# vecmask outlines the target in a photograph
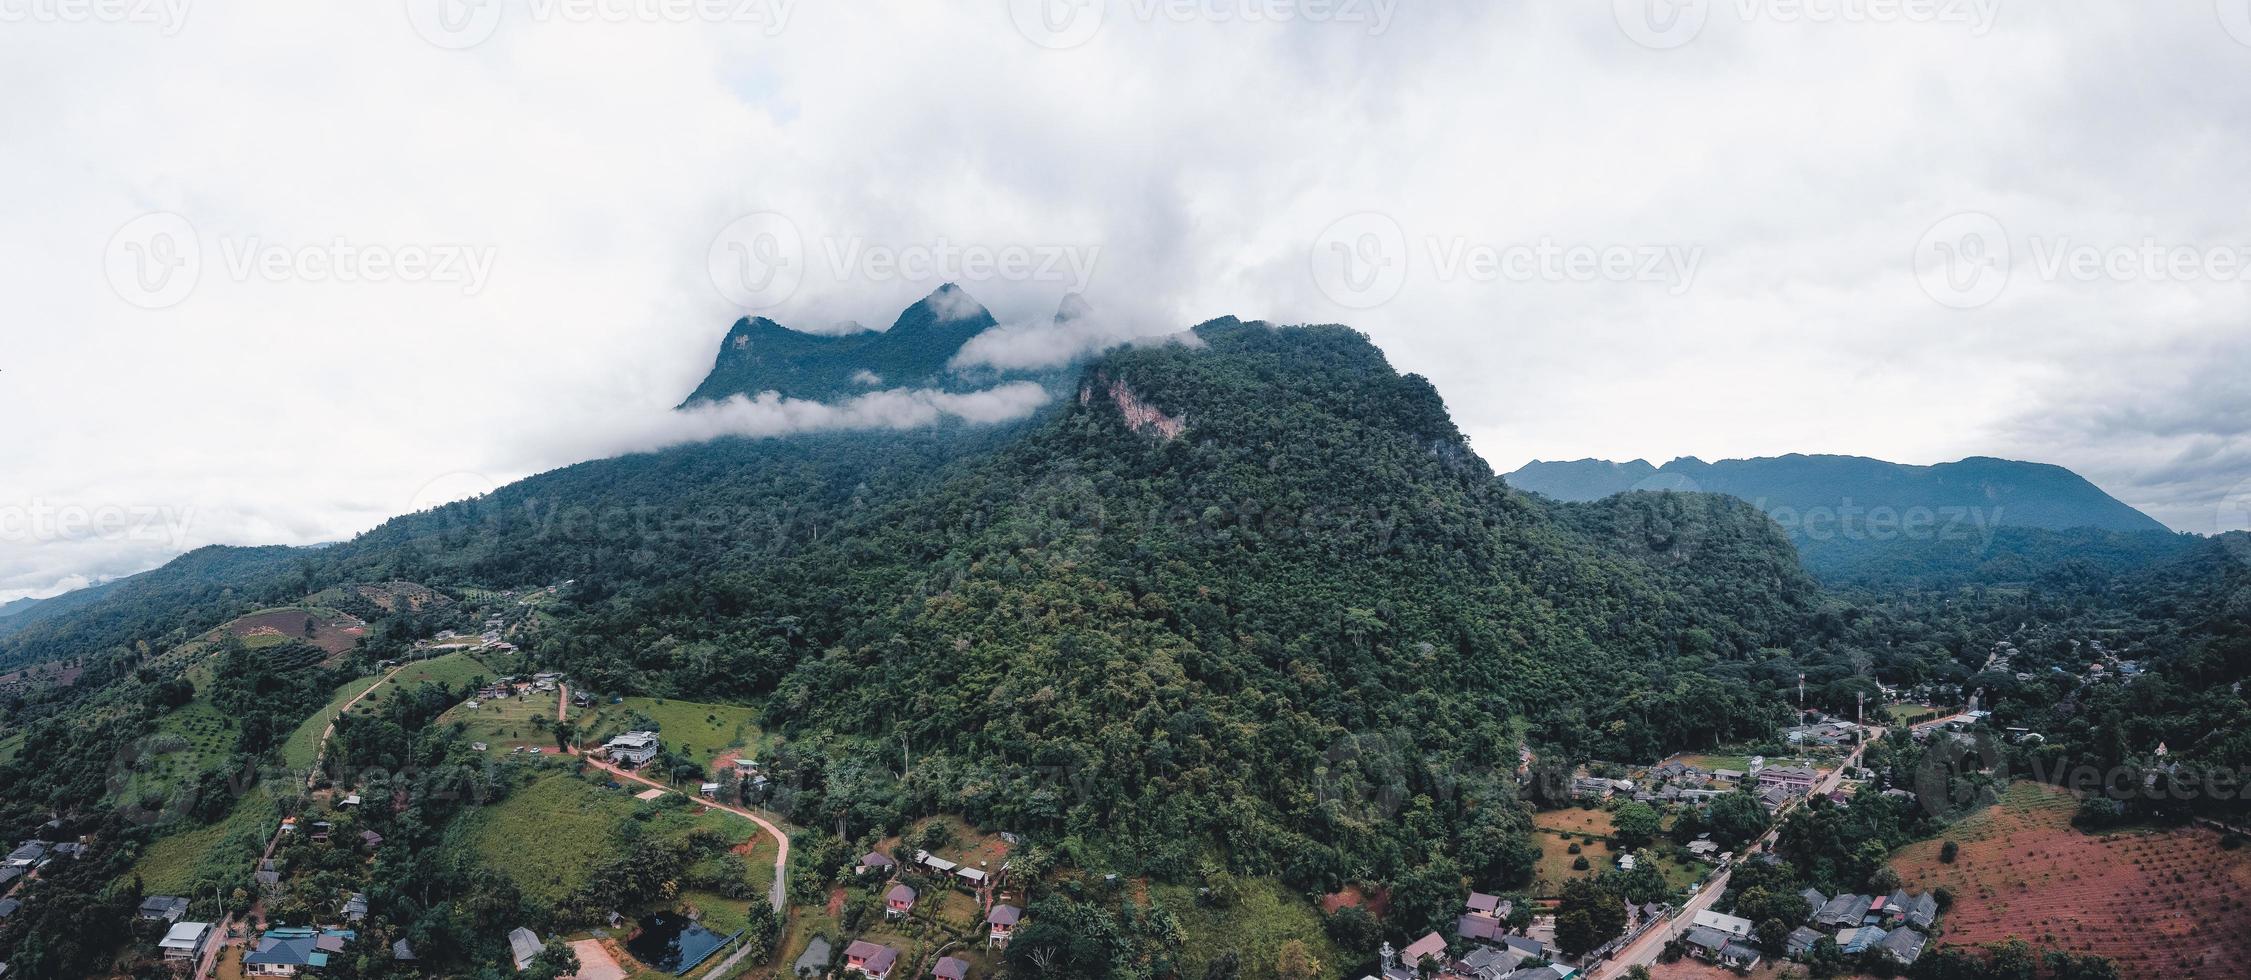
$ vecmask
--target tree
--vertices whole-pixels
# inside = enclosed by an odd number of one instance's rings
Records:
[[[1558,947],[1569,956],[1576,957],[1598,947],[1606,940],[1600,935],[1590,914],[1585,909],[1575,909],[1557,915],[1555,936]]]
[[[1322,974],[1323,964],[1312,955],[1303,941],[1294,939],[1284,942],[1279,951],[1275,967],[1277,976],[1284,980],[1314,980]]]
[[[1725,849],[1736,850],[1763,835],[1771,825],[1771,818],[1760,798],[1746,789],[1721,796],[1712,802],[1706,818],[1714,839]]]
[[[1576,879],[1565,884],[1557,910],[1557,945],[1569,956],[1581,956],[1623,933],[1625,925],[1625,902],[1606,875],[1595,878]]]
[[[1647,846],[1661,831],[1662,817],[1654,808],[1645,803],[1636,801],[1624,804],[1613,813],[1614,837],[1627,851]]]
[[[576,974],[581,965],[574,950],[559,938],[549,940],[526,968],[523,975],[531,980],[556,980]]]
[[[1361,907],[1349,904],[1328,917],[1324,924],[1328,934],[1339,948],[1354,956],[1365,955],[1377,948],[1382,941],[1381,926]]]
[[[1947,840],[1942,844],[1939,855],[1939,860],[1944,864],[1953,864],[1957,859],[1959,851],[1959,846],[1957,842],[1952,840]]]

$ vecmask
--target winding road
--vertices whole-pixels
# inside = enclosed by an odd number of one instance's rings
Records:
[[[779,826],[753,812],[713,800],[690,797],[698,804],[739,816],[754,823],[775,839],[778,845],[774,877],[769,896],[774,909],[778,914],[786,911],[786,871],[791,839]],[[573,746],[568,751],[589,765],[607,772],[620,779],[629,780],[672,793],[680,793],[678,789],[616,766],[581,752],[579,747]],[[557,721],[568,721],[569,688],[566,684],[558,684]]]

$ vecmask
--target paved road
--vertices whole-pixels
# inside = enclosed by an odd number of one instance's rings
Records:
[[[217,959],[225,947],[235,944],[228,934],[240,922],[231,914],[215,925],[194,975],[197,980],[210,976]],[[316,780],[325,751],[335,727],[333,717],[325,727],[317,743],[313,763],[309,770],[306,784],[309,789]],[[383,675],[340,708],[337,717],[348,712],[369,694],[409,665],[403,663]],[[278,827],[261,854],[261,861],[270,860],[283,834]],[[255,899],[246,921],[256,921],[263,916],[263,895]]]
[[[790,838],[779,826],[753,812],[713,800],[690,797],[697,803],[739,816],[752,822],[770,834],[778,843],[774,878],[770,892],[770,900],[777,914],[786,911],[786,870],[790,847]],[[621,778],[673,793],[681,792],[675,788],[581,753],[578,746],[568,750],[587,764]],[[559,684],[558,720],[566,718],[569,695],[568,685]]]
[[[1732,866],[1719,871],[1667,921],[1653,928],[1587,973],[1591,980],[1609,980],[1623,976],[1632,966],[1652,964],[1657,960],[1665,945],[1691,925],[1695,913],[1709,910],[1725,891],[1733,870]],[[1814,795],[1825,795],[1837,789],[1846,770],[1857,766],[1868,741],[1881,737],[1882,730],[1871,728],[1869,737],[1814,788]],[[1776,826],[1739,854],[1746,858],[1751,853],[1771,845],[1778,838],[1781,814],[1777,814]]]

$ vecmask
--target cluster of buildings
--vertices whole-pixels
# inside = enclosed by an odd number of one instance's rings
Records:
[[[16,887],[21,881],[57,859],[75,859],[84,853],[85,845],[76,841],[56,843],[45,839],[35,838],[23,841],[0,862],[0,895],[4,895]],[[59,832],[61,825],[59,821],[51,821],[47,826]]]
[[[1825,719],[1814,723],[1797,726],[1784,730],[1784,739],[1794,746],[1840,747],[1853,743],[1859,736],[1862,730],[1861,725],[1837,719]]]
[[[1699,958],[1741,969],[1753,969],[1763,958],[1751,939],[1755,926],[1749,920],[1708,910],[1698,912],[1692,917],[1690,927],[1681,939]]]
[[[984,903],[988,947],[1005,949],[1024,921],[1024,910],[1019,906],[994,900],[995,888],[1007,870],[1005,863],[997,875],[942,858],[925,850],[916,850],[909,866],[925,877],[914,879],[925,884],[951,885],[969,890]],[[844,950],[844,972],[876,980],[893,977],[900,955],[893,947],[866,938],[852,941]],[[918,889],[903,880],[894,882],[882,897],[887,922],[906,919],[924,897]],[[880,851],[871,851],[861,856],[856,866],[856,874],[890,879],[902,869],[900,861]],[[938,958],[927,975],[938,980],[969,980],[971,963],[951,956]],[[808,949],[795,965],[799,971],[828,969],[828,949],[824,943]]]
[[[1778,810],[1791,800],[1811,793],[1822,775],[1820,771],[1804,765],[1769,765],[1763,757],[1751,757],[1744,771],[1721,768],[1706,769],[1678,761],[1669,761],[1647,771],[1639,788],[1633,790],[1633,800],[1657,805],[1678,803],[1701,806],[1718,797],[1746,788],[1755,789],[1769,810]]]
[[[146,922],[164,923],[167,931],[158,943],[159,953],[165,961],[195,961],[200,957],[212,933],[212,925],[205,922],[182,921],[189,908],[188,899],[172,896],[149,896],[144,898],[137,910],[137,919]]]
[[[1923,954],[1939,911],[1932,893],[1913,895],[1902,889],[1887,895],[1841,894],[1829,897],[1810,887],[1801,893],[1811,910],[1807,921],[1786,937],[1784,955],[1794,959],[1807,959],[1822,939],[1831,937],[1848,956],[1874,952],[1886,956],[1902,968],[1912,965]],[[1762,954],[1753,937],[1754,924],[1740,917],[1706,911],[1697,913],[1683,939],[1690,952],[1700,959],[1739,969],[1753,969],[1761,962]]]
[[[1527,936],[1510,934],[1507,921],[1514,911],[1513,903],[1495,896],[1472,891],[1456,924],[1456,935],[1470,944],[1468,952],[1457,958],[1449,955],[1447,939],[1435,930],[1398,951],[1386,942],[1378,952],[1382,980],[1420,980],[1425,962],[1435,965],[1437,976],[1451,980],[1562,980],[1578,973],[1570,967],[1552,965],[1524,966],[1529,961],[1545,963],[1552,954],[1544,942]]]
[[[888,980],[896,971],[900,957],[899,952],[891,946],[866,940],[855,940],[847,946],[844,955],[844,971],[849,974],[857,974],[869,980]],[[950,956],[941,956],[934,962],[928,975],[935,980],[969,980],[972,966],[967,960]],[[802,957],[796,966],[802,972],[808,964]],[[825,954],[820,961],[825,964]]]

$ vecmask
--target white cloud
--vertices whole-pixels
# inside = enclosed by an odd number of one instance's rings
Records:
[[[1913,274],[1917,239],[1948,214],[1983,211],[2030,241],[2251,245],[2251,96],[2240,83],[2251,49],[2220,28],[2211,5],[2008,4],[1986,31],[1944,23],[1815,23],[1719,3],[1691,42],[1668,51],[1635,44],[1605,5],[1398,5],[1384,20],[1138,17],[1148,4],[1109,2],[1097,32],[1027,40],[1007,2],[752,5],[762,16],[707,24],[532,15],[511,0],[483,43],[453,51],[425,41],[400,5],[198,0],[177,24],[13,22],[0,32],[0,193],[9,219],[1,237],[0,506],[162,507],[193,515],[176,543],[309,543],[355,534],[467,472],[502,482],[661,434],[739,310],[710,279],[714,237],[745,214],[786,214],[797,246],[742,258],[798,262],[767,314],[784,323],[884,322],[937,285],[906,264],[829,261],[835,253],[970,257],[945,267],[1005,325],[1033,325],[1081,285],[1099,315],[1070,344],[1170,331],[1216,316],[1354,324],[1439,387],[1478,446],[1502,470],[1530,458],[1854,452],[1921,463],[1989,451],[2063,463],[2187,528],[2242,470],[2251,436],[2151,350],[2240,364],[2247,346],[2243,283],[2045,281],[2020,265],[1997,300],[1963,312],[1933,303]],[[1316,285],[1314,244],[1338,219],[1369,211],[1396,221],[1405,247],[1397,295],[1366,310],[1342,305]],[[118,231],[153,211],[187,220],[202,263],[183,299],[149,311],[118,295],[108,258]],[[0,598],[160,562],[173,544],[50,535],[10,542],[0,558]],[[1456,246],[1505,256],[1546,240],[1600,257],[1702,250],[1690,289],[1606,272],[1481,276],[1433,260]],[[477,281],[429,274],[346,283],[323,268],[229,264],[253,242],[262,255],[489,255]],[[1052,356],[1015,330],[985,341],[985,356]],[[1072,258],[1044,271],[980,258],[1024,255]],[[2148,411],[2087,412],[2102,397]]]

